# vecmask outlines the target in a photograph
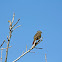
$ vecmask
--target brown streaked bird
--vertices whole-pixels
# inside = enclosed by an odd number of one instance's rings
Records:
[[[34,40],[32,44],[32,46],[35,42],[35,41],[40,39],[41,38],[41,34],[42,32],[41,31],[37,31],[37,32],[34,36]]]

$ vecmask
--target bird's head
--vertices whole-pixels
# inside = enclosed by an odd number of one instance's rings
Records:
[[[39,33],[43,33],[41,31],[37,31]]]

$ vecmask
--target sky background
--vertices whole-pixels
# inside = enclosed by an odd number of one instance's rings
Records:
[[[19,60],[16,62],[45,62],[45,52],[47,55],[47,62],[62,62],[62,0],[0,0],[0,46],[4,39],[5,40],[7,41],[7,34],[9,37],[9,25],[8,20],[12,20],[13,14],[14,12],[15,14],[15,19],[13,25],[16,23],[19,18],[20,18],[20,21],[19,22],[15,27],[19,25],[23,25],[22,26],[18,28],[12,33],[12,37],[10,42],[10,46],[11,46],[13,47],[9,48],[8,57],[8,62],[11,62],[17,58],[21,55],[24,50],[25,53],[26,49],[26,45],[27,45],[27,49],[30,49],[32,45],[33,39],[33,38],[35,34],[38,30],[42,31],[43,42],[42,42],[35,47],[44,48],[42,49],[33,49],[32,51],[36,52],[34,53],[29,53],[27,54]],[[6,50],[3,50],[2,54],[3,60],[3,62],[5,61],[5,58]],[[7,46],[5,42],[3,46],[1,47],[3,48],[7,48],[5,47]],[[1,55],[1,50],[0,52],[0,57]]]

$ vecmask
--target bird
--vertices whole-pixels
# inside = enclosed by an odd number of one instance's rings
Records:
[[[37,31],[37,32],[34,36],[34,40],[32,44],[32,45],[37,41],[35,40],[39,40],[41,38],[41,34],[42,32],[41,31]]]

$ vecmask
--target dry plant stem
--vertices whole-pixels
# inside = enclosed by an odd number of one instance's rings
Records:
[[[45,62],[47,62],[47,58],[45,53]]]
[[[2,49],[1,51],[1,62],[2,62]]]
[[[6,53],[5,62],[7,62],[8,51],[10,40],[12,35],[10,34],[12,34],[12,30],[16,24],[17,24],[20,19],[18,19],[18,20],[14,25],[13,27],[12,24],[14,22],[14,18],[15,14],[14,12],[12,22],[9,20],[8,22],[10,23],[9,30],[10,28],[9,37],[9,39],[7,35],[8,42],[7,44]],[[18,28],[18,27],[17,26],[17,28]]]
[[[6,40],[4,40],[0,47],[1,48],[5,41]]]
[[[19,57],[15,60],[12,62],[15,62],[21,58],[23,56],[32,50],[34,48],[30,48],[29,50],[24,53]]]
[[[14,21],[15,12],[13,15],[12,24]]]
[[[27,44],[26,46],[26,52],[27,50]]]
[[[16,23],[15,25],[14,23],[14,26],[12,28],[19,22],[20,19],[19,18],[17,22]]]
[[[17,28],[21,26],[20,24],[19,26],[18,26],[12,30],[12,32]]]
[[[34,47],[37,49],[42,49],[44,48],[40,48]]]
[[[7,49],[7,48],[1,48],[0,50]],[[13,47],[11,46],[9,47],[8,48],[9,48]]]
[[[9,37],[7,45],[6,53],[5,62],[7,62],[8,50],[9,45],[11,37],[11,28],[10,30]],[[10,27],[11,27],[11,26],[10,25]]]
[[[2,53],[3,49],[8,49],[6,48],[2,48],[0,49],[1,51],[1,62],[2,62]],[[13,47],[11,46],[9,47],[7,48],[9,48]]]
[[[36,53],[34,51],[30,51],[30,53]]]
[[[29,52],[34,48],[35,48],[36,45],[40,43],[42,39],[43,38],[41,38],[39,43],[38,43],[35,45],[35,44],[27,51],[20,56],[15,60],[12,62],[15,62],[21,58],[22,57]]]

